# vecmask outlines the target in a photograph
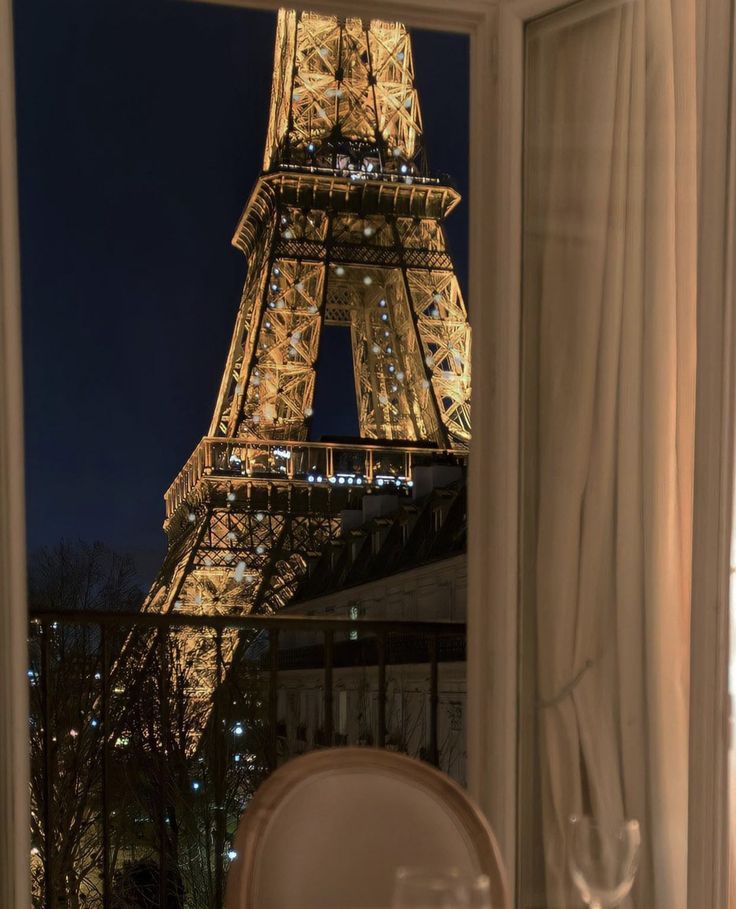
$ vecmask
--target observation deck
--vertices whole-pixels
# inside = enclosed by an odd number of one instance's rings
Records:
[[[284,485],[327,490],[340,489],[355,491],[389,491],[410,494],[413,486],[414,467],[440,460],[462,465],[467,461],[467,453],[425,445],[397,445],[365,442],[349,443],[267,440],[252,438],[203,437],[165,494],[166,518],[164,526],[167,530],[175,515],[189,500],[193,492],[202,483],[223,484],[234,487],[239,484]]]

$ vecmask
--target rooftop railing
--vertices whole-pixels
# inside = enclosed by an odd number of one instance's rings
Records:
[[[302,751],[345,744],[389,747],[419,756],[461,777],[460,764],[464,759],[464,733],[457,714],[464,696],[465,625],[453,623],[364,620],[302,616],[228,617],[68,611],[32,613],[29,636],[30,731],[32,764],[32,865],[35,906],[50,909],[65,907],[222,907],[227,866],[235,856],[232,843],[237,821],[256,788],[277,765]]]

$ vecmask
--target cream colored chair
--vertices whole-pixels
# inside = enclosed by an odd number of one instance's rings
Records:
[[[233,847],[237,855],[229,869],[226,909],[385,909],[390,906],[395,869],[403,865],[440,869],[454,867],[463,872],[487,873],[491,880],[492,909],[508,909],[505,875],[493,833],[479,809],[456,783],[427,764],[401,755],[373,748],[343,748],[314,752],[286,763],[261,786],[241,819]]]

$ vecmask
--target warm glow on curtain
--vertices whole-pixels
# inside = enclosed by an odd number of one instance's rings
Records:
[[[533,23],[527,33],[524,278],[526,407],[525,480],[528,513],[525,580],[532,592],[527,601],[536,648],[536,708],[547,906],[578,905],[570,895],[565,849],[566,818],[572,813],[587,812],[601,819],[638,818],[642,831],[642,862],[631,905],[645,909],[684,909],[686,898],[689,625],[695,369],[695,109],[693,5],[685,0],[585,1]]]

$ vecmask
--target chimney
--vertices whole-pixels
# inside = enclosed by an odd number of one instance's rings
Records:
[[[460,465],[437,464],[430,465],[415,467],[412,474],[414,485],[412,490],[414,499],[419,499],[431,493],[434,489],[448,486],[463,478],[463,469]]]

